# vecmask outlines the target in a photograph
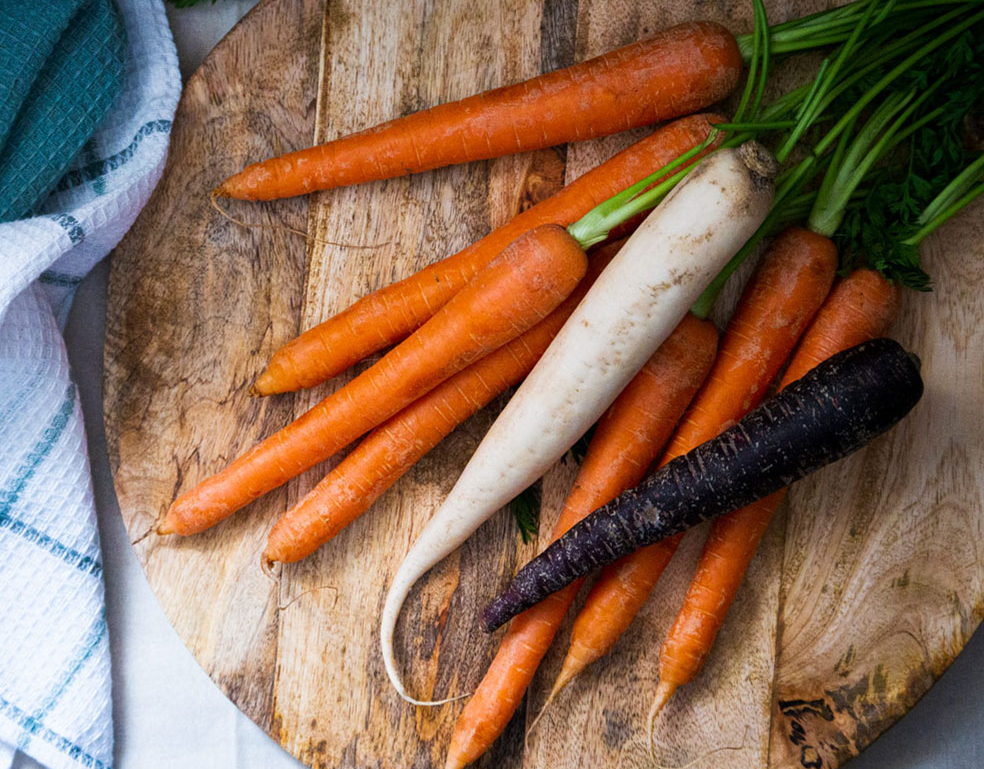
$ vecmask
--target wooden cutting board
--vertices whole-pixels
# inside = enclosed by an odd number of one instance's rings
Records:
[[[689,3],[684,0],[515,0],[489,4],[466,0],[266,0],[235,28],[189,81],[177,113],[167,171],[152,200],[113,256],[105,354],[105,420],[121,512],[149,581],[178,632],[209,675],[241,709],[297,757],[314,767],[440,767],[461,702],[430,709],[407,707],[386,683],[377,646],[378,614],[395,568],[491,422],[501,400],[454,433],[353,525],[306,562],[285,567],[273,581],[259,569],[259,555],[273,519],[324,475],[324,466],[260,500],[208,533],[186,540],[141,537],[174,498],[351,377],[305,393],[258,400],[246,390],[277,346],[370,291],[456,250],[618,150],[644,132],[268,204],[231,206],[248,221],[306,230],[308,239],[277,229],[243,229],[218,216],[208,205],[207,190],[247,162],[343,134],[410,111],[570,64],[694,16],[717,19],[739,33],[750,29],[750,2]],[[913,705],[958,653],[984,614],[984,440],[979,426],[984,378],[984,207],[978,203],[926,242],[923,254],[937,286],[934,294],[907,294],[896,337],[921,355],[928,390],[905,423],[860,454],[798,484],[768,532],[702,676],[675,696],[659,724],[656,753],[660,766],[835,767],[860,751]],[[566,646],[569,621],[513,723],[480,767],[650,767],[644,721],[655,684],[658,649],[689,581],[706,530],[688,535],[645,611],[613,651],[562,695],[524,745],[525,726],[540,708]],[[477,629],[477,611],[537,549],[521,543],[509,514],[499,513],[430,574],[406,605],[397,649],[417,697],[442,697],[474,690],[497,646]],[[549,531],[575,470],[562,463],[545,478],[542,530]],[[821,3],[775,0],[768,5],[773,21],[817,9]],[[784,86],[804,73],[786,65]]]

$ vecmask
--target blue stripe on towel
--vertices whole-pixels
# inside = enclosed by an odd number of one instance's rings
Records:
[[[84,555],[20,520],[13,518],[10,513],[30,479],[62,435],[74,408],[76,391],[74,383],[70,383],[61,406],[38,442],[17,470],[11,483],[0,492],[0,531],[7,529],[82,571],[99,577],[102,567],[98,559]]]
[[[0,696],[0,712],[15,722],[23,729],[29,729],[37,736],[68,756],[81,765],[90,769],[111,769],[113,768],[87,753],[75,743],[50,729],[41,725],[31,726],[32,720],[25,712],[12,703]]]
[[[147,123],[140,127],[130,144],[122,150],[107,158],[90,163],[81,168],[67,172],[56,187],[56,191],[63,191],[97,179],[124,165],[135,153],[143,139],[153,134],[160,133],[167,134],[171,127],[171,120],[159,119]]]
[[[88,637],[82,646],[78,655],[68,664],[68,668],[61,677],[56,687],[29,719],[30,726],[25,727],[17,745],[19,750],[26,751],[31,739],[43,725],[43,721],[55,706],[69,686],[106,634],[107,628],[104,608],[90,630]]]
[[[81,282],[84,277],[69,274],[46,270],[38,278],[41,283],[66,288],[76,288]]]
[[[62,227],[67,233],[73,245],[76,245],[84,240],[85,236],[85,232],[78,220],[66,213],[50,214],[46,217],[54,221]]]

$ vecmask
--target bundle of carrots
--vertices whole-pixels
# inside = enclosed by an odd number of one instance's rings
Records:
[[[738,40],[716,23],[688,23],[573,67],[409,116],[309,149],[254,164],[219,185],[213,195],[265,200],[405,174],[583,139],[676,118],[474,244],[353,304],[279,349],[253,388],[266,396],[318,385],[378,350],[395,345],[382,359],[305,414],[175,500],[157,528],[159,535],[201,532],[365,435],[361,443],[271,529],[264,557],[268,563],[302,560],[348,525],[458,425],[512,386],[522,384],[401,566],[387,599],[380,630],[387,672],[402,697],[423,705],[405,692],[392,655],[392,629],[410,585],[497,509],[534,481],[597,420],[597,429],[548,547],[486,611],[487,629],[516,616],[484,681],[458,720],[446,766],[462,767],[485,752],[511,719],[590,568],[626,553],[603,569],[573,627],[569,651],[547,704],[581,671],[611,650],[646,601],[679,543],[678,530],[704,516],[682,506],[673,514],[651,512],[680,492],[681,468],[699,454],[716,467],[718,443],[740,421],[765,441],[784,420],[758,408],[779,374],[788,421],[797,399],[861,375],[898,393],[879,418],[833,437],[813,424],[814,454],[802,440],[803,468],[787,474],[726,465],[749,483],[717,494],[715,522],[686,600],[662,648],[653,719],[676,688],[692,680],[706,659],[766,526],[791,480],[851,450],[894,423],[918,400],[917,376],[903,353],[882,341],[899,309],[900,284],[926,288],[916,251],[919,241],[981,193],[984,158],[961,154],[918,186],[921,214],[901,215],[878,195],[924,171],[917,148],[929,130],[955,135],[961,117],[984,92],[980,74],[955,65],[954,48],[979,53],[984,11],[964,1],[941,14],[922,1],[864,0],[770,28],[761,0],[755,0],[755,32]],[[776,55],[835,45],[814,82],[762,105],[769,63]],[[774,237],[720,340],[707,316],[729,277],[766,237]],[[749,64],[747,82],[733,119],[696,113],[726,96],[737,85],[743,60]],[[793,152],[823,124],[828,125],[802,161],[786,167]],[[628,222],[639,227],[630,238],[587,252]],[[892,222],[875,236],[863,220],[874,213]],[[695,481],[709,488],[722,480],[708,470]],[[776,158],[753,140],[772,136]],[[834,282],[839,265],[859,268]],[[845,419],[852,400],[828,419]],[[613,520],[632,536],[613,535]],[[864,65],[850,69],[864,46]],[[949,100],[933,102],[944,86]]]

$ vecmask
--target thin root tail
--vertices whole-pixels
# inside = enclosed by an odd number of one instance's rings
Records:
[[[279,563],[269,559],[265,554],[260,556],[260,568],[265,577],[266,577],[273,582],[279,584],[280,578],[280,570],[275,568]]]
[[[675,691],[676,686],[666,681],[662,680],[658,684],[648,718],[648,744],[650,757],[654,764],[658,761],[655,752],[655,727],[657,718]]]
[[[152,524],[148,529],[138,536],[135,540],[131,541],[131,546],[134,546],[144,540],[153,533],[159,533],[159,528],[157,524]]]
[[[307,239],[311,237],[312,241],[319,244],[358,250],[371,250],[390,245],[391,241],[375,244],[366,245],[335,242],[309,236],[308,232],[281,224],[251,223],[235,217],[219,205],[218,197],[229,197],[222,192],[222,186],[211,191],[209,198],[210,205],[225,219],[244,228],[269,229],[291,233]]]

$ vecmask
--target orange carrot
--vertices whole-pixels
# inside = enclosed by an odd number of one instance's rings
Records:
[[[521,213],[505,224],[456,254],[435,263],[409,277],[366,296],[341,313],[304,332],[273,355],[267,369],[256,381],[254,389],[257,394],[266,395],[311,387],[334,376],[368,355],[401,340],[427,320],[511,242],[535,226],[552,223],[568,226],[596,206],[704,141],[710,130],[710,122],[720,122],[724,119],[716,115],[695,115],[674,122],[659,129],[571,183],[554,195]]]
[[[157,532],[191,534],[204,530],[243,506],[328,457],[462,369],[521,334],[546,317],[570,294],[586,272],[587,258],[580,246],[562,227],[547,224],[520,237],[422,328],[343,388],[330,395],[285,428],[260,443],[220,472],[175,500]]]
[[[768,387],[827,294],[833,281],[837,263],[836,249],[831,240],[801,228],[789,228],[777,237],[745,289],[726,331],[710,375],[685,416],[660,464],[662,465],[713,438],[762,401]],[[558,692],[583,669],[609,651],[644,604],[679,543],[679,535],[639,550],[603,569],[573,627],[570,648],[553,690]]]
[[[783,386],[795,381],[832,355],[866,341],[886,334],[893,324],[900,310],[901,298],[900,285],[887,281],[878,271],[860,268],[836,284],[805,335],[783,378]]]
[[[586,515],[640,481],[709,370],[718,339],[714,325],[688,314],[599,421],[581,468],[551,537],[555,540]],[[515,618],[487,674],[457,722],[446,762],[446,769],[459,769],[482,755],[505,728],[519,704],[581,584],[581,579]]]
[[[376,429],[293,508],[279,518],[269,535],[264,557],[269,561],[292,562],[308,556],[362,514],[421,458],[456,427],[500,394],[523,379],[537,362],[598,275],[611,260],[624,241],[604,246],[592,255],[587,274],[570,295],[545,319],[525,333],[443,382]]]
[[[418,112],[317,146],[256,163],[223,182],[214,194],[250,200],[268,200],[420,172],[444,166],[527,151],[602,136],[692,113],[724,98],[735,87],[741,68],[741,56],[734,37],[722,26],[706,21],[673,26],[650,38],[610,52],[596,58],[519,83]]]
[[[760,540],[775,510],[786,494],[784,489],[759,501],[715,520],[685,600],[661,649],[659,664],[660,678],[650,718],[655,718],[676,688],[691,681],[700,670],[722,625]],[[824,303],[803,338],[781,382],[780,389],[801,377],[817,365],[838,352],[887,333],[899,310],[900,291],[874,270],[859,270],[839,282]]]

